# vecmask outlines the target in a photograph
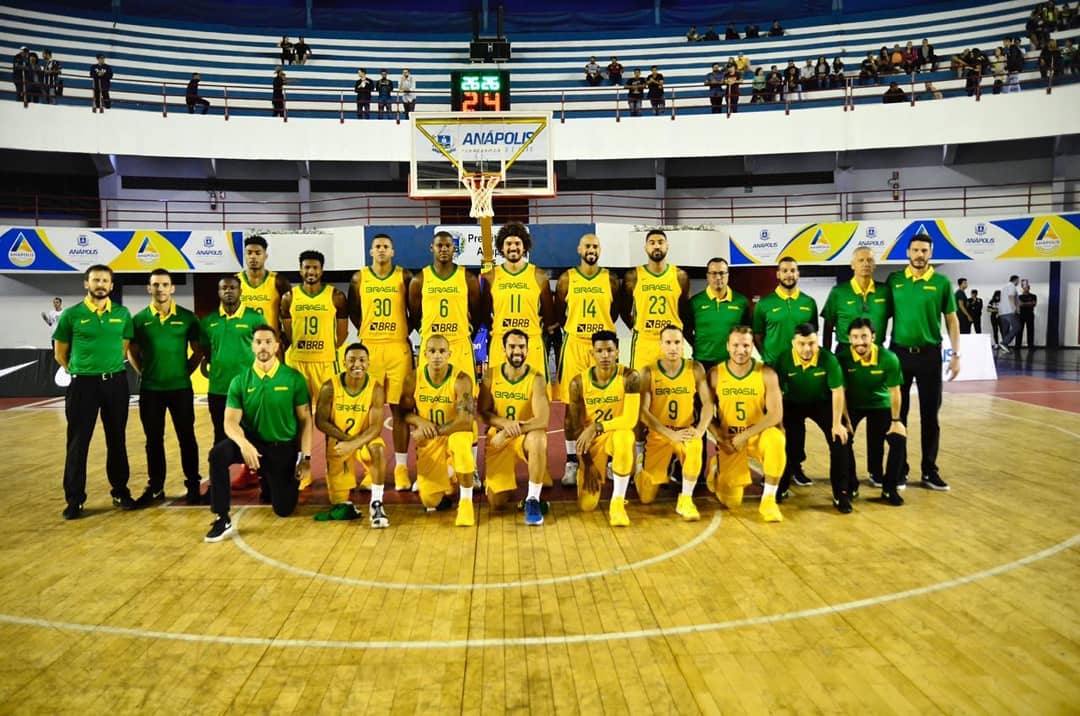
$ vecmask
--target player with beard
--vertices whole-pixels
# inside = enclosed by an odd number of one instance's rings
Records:
[[[815,300],[798,289],[799,271],[797,262],[792,257],[782,257],[778,263],[777,273],[778,285],[775,291],[761,298],[755,306],[753,317],[754,340],[763,362],[771,366],[782,353],[790,351],[796,326],[809,322],[817,328],[818,307]],[[796,484],[803,484],[796,479]]]
[[[598,265],[601,252],[600,239],[592,233],[581,236],[577,249],[580,260],[579,265],[564,272],[558,279],[554,299],[555,314],[565,333],[558,366],[559,396],[564,402],[568,402],[569,384],[572,379],[595,365],[591,337],[600,330],[614,331],[620,308],[620,281],[614,273]],[[566,438],[565,443],[567,459],[561,484],[565,486],[577,485],[578,461],[576,441]]]

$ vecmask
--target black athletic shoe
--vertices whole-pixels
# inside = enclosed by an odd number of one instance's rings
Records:
[[[841,514],[850,514],[853,510],[850,498],[846,495],[842,495],[839,497],[833,499],[833,504]]]
[[[149,506],[156,502],[162,502],[166,500],[166,496],[164,490],[162,490],[155,492],[147,488],[141,496],[136,501],[137,507],[141,509]]]
[[[857,481],[854,487],[851,492],[851,500],[853,501],[859,498],[860,495],[858,482]]]
[[[204,538],[204,541],[212,543],[222,541],[232,536],[235,532],[235,527],[228,516],[223,516],[216,519],[211,528]]]
[[[439,504],[434,508],[434,511],[440,511],[438,512],[447,511],[453,509],[454,505],[453,501],[448,495],[444,495],[441,500]]]
[[[881,478],[871,474],[868,477],[868,484],[872,487],[877,488],[881,488],[883,485]]]
[[[790,490],[784,490],[782,491],[778,491],[776,495],[776,502],[779,504],[790,498]]]
[[[185,503],[192,506],[199,505],[206,505],[210,504],[210,496],[208,491],[204,496],[199,487],[195,487],[191,488],[188,488],[185,498]]]
[[[903,497],[896,491],[889,492],[887,491],[883,491],[881,497],[882,501],[892,506],[901,506],[905,503]]]
[[[796,486],[803,487],[808,487],[813,485],[813,481],[808,477],[806,476],[801,467],[795,469],[792,475],[792,481]]]
[[[923,487],[929,489],[937,491],[948,491],[950,488],[948,484],[935,472],[930,474],[922,476],[921,483]]]
[[[112,498],[113,506],[125,511],[137,510],[139,506],[129,493],[121,496]]]
[[[64,520],[74,520],[83,516],[83,504],[72,505],[68,504],[64,509],[62,515]]]

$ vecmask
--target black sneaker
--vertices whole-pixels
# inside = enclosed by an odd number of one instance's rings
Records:
[[[77,519],[83,516],[83,504],[69,504],[64,508],[62,515],[64,520],[72,520]]]
[[[138,508],[144,508],[149,506],[156,502],[162,502],[166,500],[166,496],[164,490],[162,490],[155,492],[148,488],[147,488],[141,496],[135,501]]]
[[[428,511],[437,511],[439,512],[451,510],[454,506],[454,502],[448,495],[444,495],[438,505],[434,508],[428,508]]]
[[[222,541],[232,536],[235,532],[235,527],[228,516],[223,516],[216,519],[211,528],[204,538],[205,542],[213,543]]]
[[[859,486],[857,482],[851,492],[851,500],[853,501],[859,498],[860,493],[859,492]]]
[[[114,496],[112,499],[113,506],[125,511],[137,510],[139,506],[129,493],[128,493],[118,497]]]
[[[951,487],[935,472],[927,475],[923,475],[921,481],[922,486],[925,488],[937,491],[948,491]]]
[[[853,510],[850,498],[846,495],[842,495],[839,497],[833,499],[833,504],[841,514],[850,514]]]
[[[868,475],[868,484],[872,487],[877,488],[881,488],[883,485],[881,478],[873,475]]]
[[[794,470],[791,478],[793,483],[797,486],[802,487],[808,487],[813,485],[813,481],[808,477],[807,477],[800,466]]]
[[[389,521],[381,501],[374,501],[369,504],[369,514],[371,527],[375,529],[383,529],[389,527]]]
[[[192,487],[187,490],[185,498],[185,503],[192,506],[199,505],[206,505],[210,504],[210,496],[208,491],[204,496],[199,487]]]
[[[776,502],[779,504],[790,498],[790,491],[785,489],[785,490],[776,492]]]
[[[888,491],[883,491],[881,497],[882,501],[892,506],[901,506],[904,504],[904,500],[898,491],[886,492]]]

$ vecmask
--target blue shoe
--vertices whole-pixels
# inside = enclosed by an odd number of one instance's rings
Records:
[[[543,524],[544,520],[539,499],[529,499],[525,501],[525,524],[531,526],[538,526]]]

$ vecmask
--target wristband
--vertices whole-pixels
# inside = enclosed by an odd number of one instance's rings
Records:
[[[892,417],[891,422],[896,423],[901,423],[904,421],[900,418],[893,418]]]

